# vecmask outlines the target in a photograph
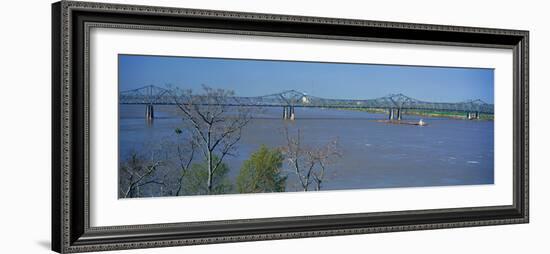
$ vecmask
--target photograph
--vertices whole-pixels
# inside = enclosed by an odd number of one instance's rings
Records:
[[[380,64],[300,61],[261,59],[237,59],[202,57],[118,54],[118,199],[201,195],[328,191],[470,185],[491,185],[495,183],[494,164],[494,68],[391,65]]]

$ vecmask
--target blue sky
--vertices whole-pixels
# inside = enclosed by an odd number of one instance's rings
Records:
[[[471,99],[480,99],[489,103],[494,103],[494,77],[492,69],[459,68],[358,64],[280,61],[177,57],[124,55],[119,55],[119,90],[123,91],[149,85],[156,85],[160,87],[170,84],[183,88],[189,88],[199,92],[202,85],[233,90],[238,96],[259,96],[294,89],[316,97],[347,99],[370,99],[384,96],[393,93],[401,93],[420,100],[444,102],[456,102]]]

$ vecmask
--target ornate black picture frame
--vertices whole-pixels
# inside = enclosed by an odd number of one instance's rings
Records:
[[[528,80],[529,64],[528,31],[373,21],[248,13],[81,2],[63,1],[52,5],[52,250],[63,253],[174,246],[243,241],[249,241],[401,231],[523,223],[529,222],[529,188],[528,167],[529,157]],[[175,31],[195,31],[251,35],[399,43],[513,49],[513,173],[513,206],[464,207],[460,208],[310,216],[258,219],[251,219],[103,227],[91,227],[89,222],[90,210],[89,175],[89,132],[88,65],[89,43],[87,35],[91,27],[112,27],[132,29]]]

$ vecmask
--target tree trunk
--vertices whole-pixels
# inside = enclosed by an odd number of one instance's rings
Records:
[[[213,170],[212,151],[209,151],[208,154],[207,159],[208,167],[208,171],[207,188],[207,194],[210,194],[212,189],[213,174]]]

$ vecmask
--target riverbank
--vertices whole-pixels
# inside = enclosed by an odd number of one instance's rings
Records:
[[[403,110],[403,115],[410,115],[430,117],[436,117],[456,119],[465,119],[467,117],[465,113],[449,111],[435,111],[413,110]],[[337,108],[340,110],[347,110],[364,112],[371,113],[382,114],[387,113],[387,109],[380,109],[358,108]],[[478,119],[474,120],[479,120],[494,121],[494,115],[484,114],[480,114]]]
[[[443,111],[430,111],[410,110],[405,110],[404,114],[420,116],[437,117],[442,117],[456,119],[465,119],[467,118],[466,114],[461,112]],[[494,120],[494,115],[484,114],[479,114],[479,119],[474,119],[477,120],[486,120],[490,121]]]

